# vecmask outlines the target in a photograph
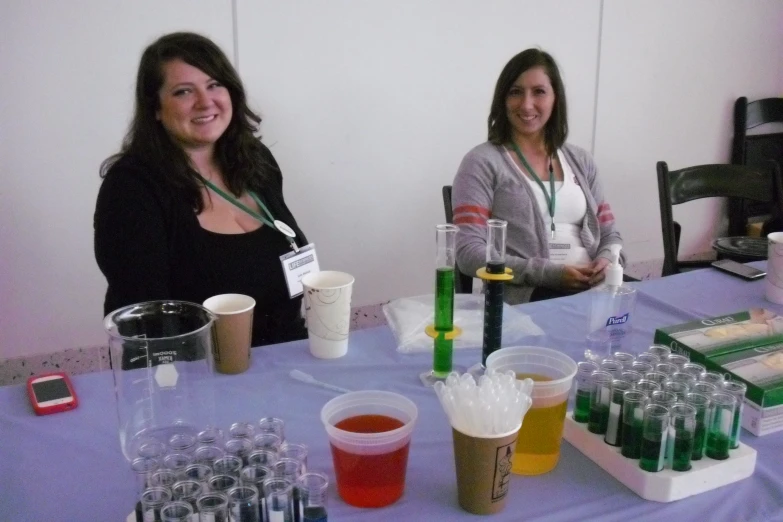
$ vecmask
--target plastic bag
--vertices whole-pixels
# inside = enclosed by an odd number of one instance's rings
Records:
[[[434,306],[435,298],[433,294],[425,295],[394,300],[384,305],[383,309],[388,324],[395,336],[398,351],[404,353],[425,352],[433,350],[433,339],[425,333],[425,327],[434,323]],[[480,294],[455,294],[454,317],[454,324],[462,329],[462,335],[454,340],[454,349],[469,348],[481,348],[483,341],[484,296]],[[504,303],[503,310],[503,346],[517,343],[522,337],[543,335],[543,331],[533,322],[531,318],[519,310]]]

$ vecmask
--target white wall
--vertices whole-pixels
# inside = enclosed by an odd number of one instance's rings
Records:
[[[568,89],[572,141],[589,148],[595,138],[595,152],[633,261],[661,258],[654,162],[665,158],[672,167],[728,159],[732,102],[740,94],[753,98],[782,94],[783,2],[757,1],[625,2],[618,0],[489,1],[365,2],[292,0],[288,2],[236,0],[237,32],[233,30],[231,1],[185,0],[118,2],[12,0],[0,3],[0,285],[0,359],[105,343],[100,323],[105,282],[92,257],[92,219],[100,162],[118,148],[130,115],[135,71],[142,48],[161,33],[185,29],[210,35],[231,57],[237,37],[240,70],[254,104],[264,117],[263,134],[284,170],[286,197],[309,237],[317,243],[323,267],[348,270],[357,276],[356,305],[431,291],[432,226],[443,221],[440,186],[450,183],[464,152],[485,138],[486,118],[495,80],[506,60],[521,49],[540,44],[559,60]],[[690,218],[703,235],[711,228],[715,210],[695,210]]]
[[[759,0],[737,2],[733,0],[655,0],[640,2],[604,0],[595,150],[595,157],[607,186],[607,192],[626,242],[626,251],[632,260],[663,259],[656,172],[656,161],[666,161],[672,170],[698,164],[729,163],[730,157],[734,100],[745,95],[751,100],[783,95],[783,2]],[[703,200],[674,208],[674,216],[683,226],[680,251],[683,256],[710,251],[711,238],[726,231],[724,200]]]
[[[186,29],[200,31],[212,37],[231,54],[233,38],[231,3],[225,0],[187,0],[108,2],[93,0],[45,1],[7,0],[0,3],[0,219],[0,358],[49,352],[106,343],[101,324],[105,281],[93,258],[92,219],[100,179],[98,169],[102,160],[118,150],[131,114],[135,76],[142,49],[162,33]]]

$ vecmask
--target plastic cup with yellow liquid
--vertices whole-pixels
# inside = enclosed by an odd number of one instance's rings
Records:
[[[576,362],[566,355],[553,349],[531,346],[506,347],[496,351],[487,358],[486,368],[501,371],[513,370],[519,379],[531,378],[534,382],[532,394],[532,407],[526,413],[518,438],[512,465],[512,473],[524,475],[534,475],[546,473],[555,468],[559,459],[563,428],[569,394],[577,368]]]

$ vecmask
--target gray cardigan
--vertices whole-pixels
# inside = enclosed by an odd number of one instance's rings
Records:
[[[549,262],[548,227],[536,204],[531,187],[522,179],[503,147],[487,142],[473,148],[464,158],[453,182],[452,201],[455,223],[460,227],[457,236],[457,262],[462,272],[471,275],[486,264],[486,219],[491,218],[508,221],[506,259],[506,266],[513,270],[514,278],[506,287],[505,301],[511,304],[526,303],[535,287],[559,288],[564,266]],[[580,237],[591,259],[602,257],[610,259],[609,244],[623,243],[609,205],[605,200],[593,159],[584,149],[566,143],[561,149],[585,194],[587,210],[582,226]]]

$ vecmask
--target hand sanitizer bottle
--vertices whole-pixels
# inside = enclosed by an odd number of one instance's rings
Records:
[[[623,283],[623,268],[620,264],[620,252],[622,248],[620,244],[614,244],[609,246],[612,256],[611,262],[606,269],[604,282],[590,291],[591,297],[590,319],[587,338],[587,348],[584,355],[587,360],[600,360],[617,351],[628,351],[623,346],[630,334],[636,299],[636,289]]]

